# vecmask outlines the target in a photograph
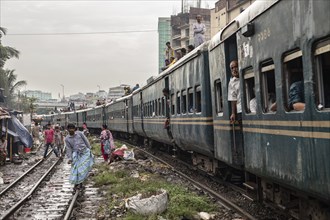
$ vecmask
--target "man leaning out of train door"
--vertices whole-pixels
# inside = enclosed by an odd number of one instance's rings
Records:
[[[236,120],[241,121],[242,119],[242,109],[241,104],[240,89],[240,85],[238,67],[238,63],[236,60],[232,60],[234,61],[231,61],[230,66],[232,76],[229,82],[228,89],[228,101],[232,102],[231,103],[231,105],[232,113],[231,111],[230,121],[233,122]]]

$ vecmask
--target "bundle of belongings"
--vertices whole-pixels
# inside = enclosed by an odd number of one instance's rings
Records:
[[[109,163],[111,163],[115,161],[124,160],[134,160],[134,153],[132,149],[132,151],[128,150],[127,146],[124,144],[119,148],[115,149],[111,154],[110,161]]]

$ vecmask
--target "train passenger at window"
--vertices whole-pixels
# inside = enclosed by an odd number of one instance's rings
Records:
[[[256,113],[257,104],[256,101],[256,97],[252,98],[249,103],[250,111],[252,113]],[[255,96],[255,87],[253,87],[253,95]]]
[[[231,122],[233,122],[236,120],[242,121],[241,120],[242,110],[241,105],[240,86],[239,75],[238,68],[238,64],[237,60],[233,60],[232,62],[231,60],[230,67],[232,76],[229,82],[228,89],[228,101],[232,102],[231,103],[232,112],[230,118]]]
[[[268,102],[268,107],[269,107],[267,112],[272,111],[272,112],[276,112],[277,110],[276,100],[276,96],[275,93],[269,93]]]
[[[204,33],[206,32],[206,28],[205,24],[201,22],[202,18],[202,16],[201,15],[197,15],[196,18],[197,22],[193,24],[194,40],[194,46],[197,47],[203,43],[205,42],[205,38]]]
[[[305,109],[304,90],[304,86],[303,81],[299,80],[301,81],[297,81],[291,84],[289,92],[289,102],[288,102],[290,111],[291,110],[302,111]]]
[[[256,101],[256,97],[254,97],[254,98],[250,100],[249,104],[250,108],[250,112],[252,113],[256,113],[256,109],[257,105]]]

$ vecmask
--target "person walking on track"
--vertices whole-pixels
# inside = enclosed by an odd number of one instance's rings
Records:
[[[44,133],[46,149],[45,150],[43,159],[47,159],[46,158],[48,151],[49,147],[53,148],[54,140],[54,131],[51,126],[51,124],[49,124],[48,123],[47,128]],[[58,152],[56,148],[53,149],[55,150],[53,150],[57,158],[58,156],[59,158]]]
[[[90,170],[91,170],[94,163],[94,156],[91,151],[91,145],[86,137],[81,131],[77,131],[74,124],[69,124],[67,127],[69,134],[65,137],[66,149],[66,155],[69,160],[68,163],[72,165],[69,179],[70,183],[75,185],[75,189],[82,189],[82,185],[83,181],[87,178]]]

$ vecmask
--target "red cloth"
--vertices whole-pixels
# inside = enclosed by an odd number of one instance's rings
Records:
[[[108,161],[109,155],[110,154],[105,154],[104,151],[104,146],[105,145],[101,144],[101,149],[102,155],[104,159],[104,161]]]
[[[54,130],[50,129],[49,130],[45,130],[45,131],[44,134],[45,132],[46,143],[52,143],[54,139]]]
[[[119,149],[115,151],[112,153],[114,155],[123,157],[124,155],[124,151],[126,150],[119,150]]]

